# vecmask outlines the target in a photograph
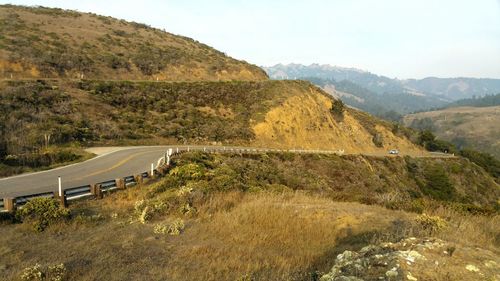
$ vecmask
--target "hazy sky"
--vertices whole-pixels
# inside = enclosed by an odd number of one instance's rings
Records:
[[[258,65],[272,65],[278,63],[317,63],[359,68],[392,77],[405,78],[421,78],[427,76],[450,77],[464,76],[500,78],[500,0],[291,0],[183,0],[148,0],[144,1],[116,0],[38,0],[0,1],[4,3],[58,7],[96,13],[145,23],[178,34],[188,36],[212,46],[236,58],[245,60]]]

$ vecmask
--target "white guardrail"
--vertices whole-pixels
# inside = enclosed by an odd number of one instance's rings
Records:
[[[60,200],[62,205],[66,207],[70,201],[87,198],[102,198],[104,194],[114,190],[127,188],[142,183],[145,179],[149,179],[166,174],[171,167],[170,162],[171,158],[183,152],[196,151],[200,151],[212,153],[247,154],[264,153],[271,152],[278,153],[287,152],[291,153],[316,154],[334,154],[341,155],[345,153],[342,149],[338,151],[290,149],[289,150],[277,149],[247,148],[239,147],[182,146],[182,147],[171,148],[166,151],[165,155],[158,160],[155,168],[153,163],[150,170],[136,175],[131,175],[116,179],[113,179],[93,184],[62,189],[61,185],[59,185],[59,192],[44,192],[40,193],[23,195],[12,198],[0,198],[0,212],[11,212],[21,207],[34,198],[56,198]]]

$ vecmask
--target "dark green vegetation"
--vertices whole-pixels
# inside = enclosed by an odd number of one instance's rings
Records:
[[[453,153],[457,152],[457,150],[454,145],[449,142],[437,139],[433,133],[429,130],[423,130],[419,132],[418,143],[424,147],[429,151],[438,152],[444,152]]]
[[[489,212],[494,212],[499,208],[497,200],[500,195],[500,190],[494,180],[480,168],[464,159],[417,159],[408,157],[402,158],[383,158],[359,156],[342,156],[279,154],[252,155],[247,157],[235,156],[215,156],[199,153],[183,155],[177,163],[178,167],[174,170],[174,174],[165,181],[165,185],[154,187],[162,192],[166,188],[183,186],[189,181],[192,187],[202,190],[219,191],[237,190],[241,191],[290,190],[319,193],[336,201],[357,201],[361,203],[379,204],[392,208],[420,212],[427,206],[445,204],[450,204],[461,210],[471,210]],[[387,194],[393,194],[392,200],[387,200]]]
[[[343,102],[339,99],[336,99],[332,104],[331,112],[335,116],[339,118],[343,117],[343,114],[345,110],[345,106]]]
[[[466,148],[464,149],[457,148],[453,143],[446,141],[441,140],[437,138],[430,130],[424,130],[420,132],[418,138],[418,143],[424,147],[429,151],[452,153],[455,153],[471,161],[477,165],[481,167],[491,175],[497,182],[500,181],[500,161],[490,154]]]
[[[3,82],[0,87],[0,160],[3,166],[4,175],[23,170],[19,167],[39,168],[57,163],[75,161],[87,156],[77,147],[106,144],[197,143],[217,142],[222,143],[247,143],[255,137],[249,123],[261,121],[268,109],[279,104],[285,94],[291,89],[308,90],[312,85],[302,82],[171,82],[152,83],[142,82],[112,82],[92,81],[72,82],[50,81],[25,81],[23,82]]]
[[[235,60],[212,48],[189,38],[174,35],[142,24],[96,15],[63,10],[39,7],[34,8],[8,5],[1,5],[0,10],[0,78],[77,78],[112,79],[177,80],[267,80],[265,72],[259,68],[244,62]]]
[[[474,96],[473,98],[458,100],[446,106],[448,107],[468,106],[479,107],[484,107],[495,106],[500,105],[500,92],[499,94],[493,95],[488,95],[481,97],[476,97]]]
[[[480,97],[473,96],[472,98],[463,99],[452,102],[445,105],[446,106],[429,108],[426,110],[418,110],[413,113],[416,113],[440,110],[449,108],[462,107],[485,107],[500,106],[500,93],[495,95],[488,95]]]
[[[291,83],[261,82],[236,82],[155,83],[100,82],[80,82],[78,87],[87,92],[100,102],[113,107],[116,111],[116,117],[112,120],[117,120],[118,116],[126,118],[127,124],[120,128],[124,135],[132,139],[146,138],[156,136],[174,139],[178,142],[195,142],[204,141],[227,142],[248,141],[254,137],[250,125],[251,121],[261,121],[268,109],[277,105],[284,96],[287,88],[296,87],[303,89],[307,89],[312,86],[302,82]]]
[[[460,151],[460,155],[466,158],[485,169],[489,173],[498,180],[500,180],[500,161],[488,153],[484,153],[469,149],[465,149]]]

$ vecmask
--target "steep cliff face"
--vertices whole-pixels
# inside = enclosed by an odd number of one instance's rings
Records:
[[[279,105],[271,109],[266,113],[264,121],[253,125],[253,129],[255,133],[255,143],[263,146],[271,144],[283,148],[324,149],[343,150],[347,153],[363,153],[386,152],[390,149],[398,149],[402,152],[410,154],[422,153],[421,149],[403,137],[397,136],[383,123],[373,118],[368,119],[370,124],[363,124],[364,120],[358,120],[359,113],[352,109],[345,110],[343,116],[337,117],[331,111],[333,100],[317,88],[310,86],[306,89],[297,87],[288,89],[286,99]],[[366,126],[372,126],[368,130]]]

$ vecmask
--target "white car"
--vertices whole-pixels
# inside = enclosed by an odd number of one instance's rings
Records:
[[[397,149],[393,149],[389,151],[389,154],[394,154],[395,155],[399,154],[399,151]]]

